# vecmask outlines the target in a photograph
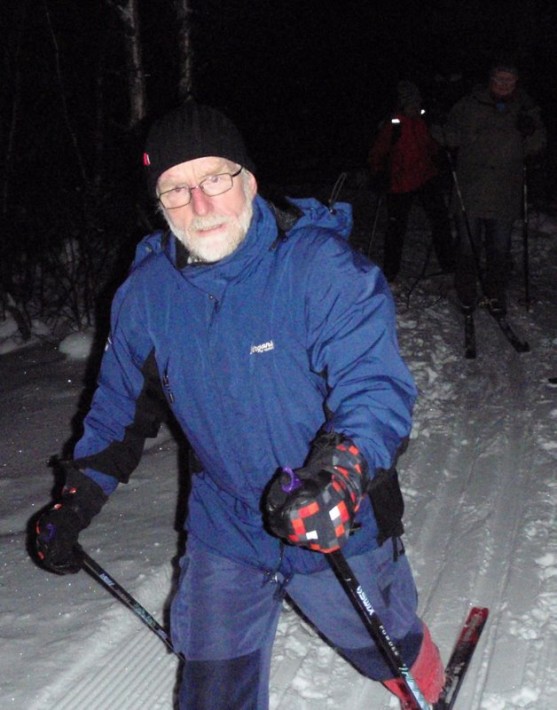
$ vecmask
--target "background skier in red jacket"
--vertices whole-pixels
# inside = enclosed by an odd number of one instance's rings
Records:
[[[370,165],[373,176],[384,178],[387,190],[388,226],[385,236],[383,269],[389,282],[393,282],[400,271],[404,240],[410,211],[414,198],[418,198],[429,220],[436,257],[443,272],[451,274],[454,270],[453,241],[447,209],[439,182],[439,171],[437,165],[438,145],[431,135],[429,128],[422,115],[422,99],[418,87],[409,81],[401,81],[397,86],[397,109],[391,118],[383,123],[372,146],[370,153]]]

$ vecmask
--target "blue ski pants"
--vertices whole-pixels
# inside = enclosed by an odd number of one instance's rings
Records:
[[[387,680],[394,675],[378,650],[341,584],[331,569],[309,574],[295,574],[287,579],[279,572],[266,572],[217,555],[196,539],[189,536],[186,553],[181,561],[181,576],[171,609],[171,625],[173,645],[186,656],[179,693],[179,710],[268,710],[269,684],[272,649],[284,596],[288,597],[294,605],[336,649],[364,675],[375,680]],[[409,565],[404,553],[394,559],[392,540],[388,540],[382,547],[348,559],[349,563],[389,634],[398,645],[406,663],[411,666],[418,654],[423,636],[423,625],[416,613],[417,593]]]

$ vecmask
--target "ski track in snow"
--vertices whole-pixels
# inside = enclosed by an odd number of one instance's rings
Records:
[[[178,659],[168,652],[155,635],[138,627],[138,621],[125,608],[115,607],[104,616],[99,628],[87,640],[86,652],[79,655],[69,668],[44,689],[30,706],[28,710],[74,710],[78,708],[85,710],[122,710],[126,708],[148,708],[154,710],[165,710],[172,706],[172,689],[175,683],[178,664]],[[163,589],[169,587],[170,571],[162,568],[155,579],[149,579],[147,584],[150,588],[155,584]],[[141,588],[136,592],[137,598],[141,598]]]
[[[531,249],[532,272],[538,274],[531,313],[518,305],[520,282],[513,283],[511,321],[530,341],[532,353],[516,355],[486,313],[477,315],[478,359],[467,362],[462,356],[462,327],[450,299],[439,298],[433,278],[397,296],[400,343],[420,390],[411,444],[399,467],[406,502],[406,546],[420,591],[420,609],[447,661],[456,635],[470,605],[489,606],[490,617],[456,705],[463,710],[543,710],[557,707],[557,529],[556,524],[557,390],[547,387],[547,377],[555,374],[555,248],[541,236]],[[172,710],[178,662],[153,633],[85,573],[69,578],[48,575],[30,562],[24,544],[29,517],[47,502],[53,482],[43,465],[63,445],[80,396],[83,364],[64,360],[45,347],[0,357],[3,391],[0,494],[0,542],[3,562],[0,569],[2,639],[11,650],[0,653],[1,707],[22,710]],[[82,536],[87,550],[160,621],[165,621],[179,541],[174,519],[179,481],[176,472],[179,455],[169,432],[162,430],[130,482]],[[399,705],[380,685],[361,677],[329,647],[285,604],[275,643],[271,673],[270,710],[393,709]]]

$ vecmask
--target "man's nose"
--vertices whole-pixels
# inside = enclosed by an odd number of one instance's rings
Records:
[[[212,206],[211,198],[206,195],[199,187],[195,187],[191,189],[191,204],[194,212],[199,215],[207,214],[211,210]]]

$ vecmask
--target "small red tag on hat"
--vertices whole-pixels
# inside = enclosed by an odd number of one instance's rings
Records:
[[[143,155],[143,165],[146,166],[150,166],[150,159],[148,153],[144,152]]]

